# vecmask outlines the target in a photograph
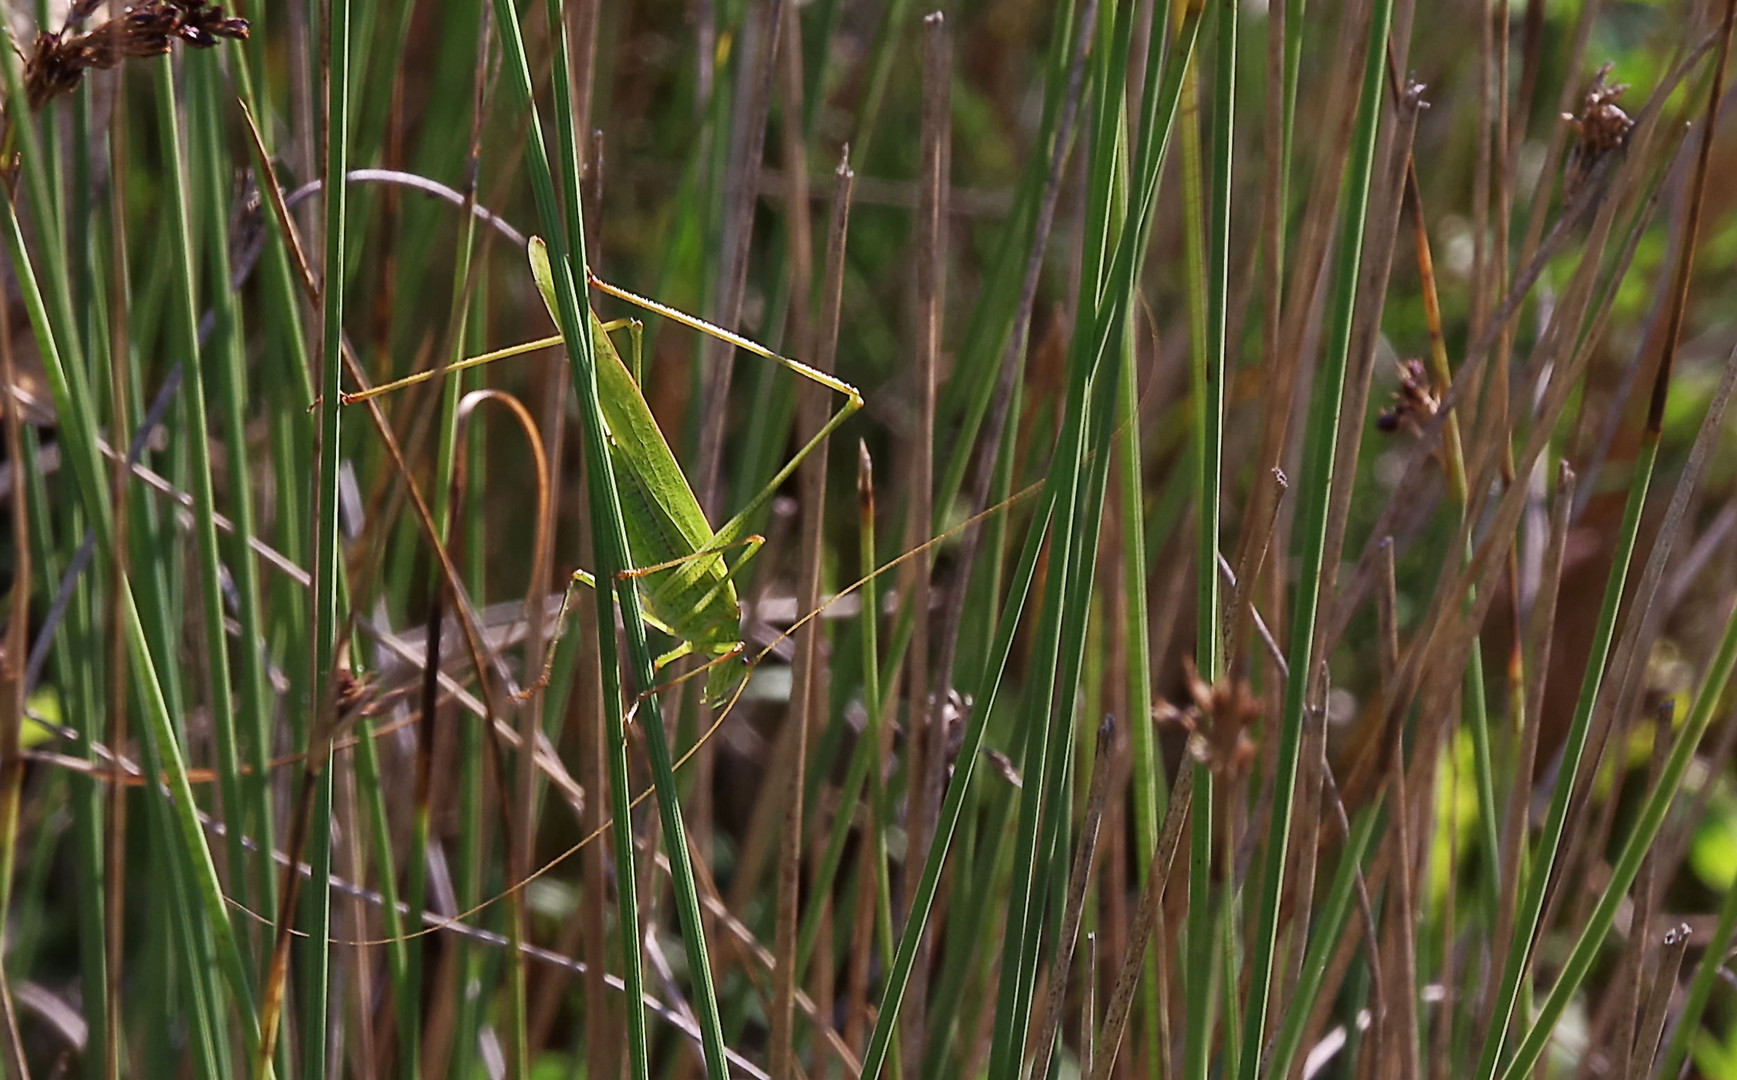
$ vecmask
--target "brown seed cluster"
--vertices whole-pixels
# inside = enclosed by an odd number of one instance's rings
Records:
[[[1563,118],[1579,136],[1571,151],[1564,178],[1564,198],[1572,199],[1597,166],[1609,156],[1624,149],[1634,121],[1615,101],[1629,88],[1627,84],[1615,84],[1608,81],[1611,65],[1607,63],[1599,69],[1583,100],[1583,106],[1579,116],[1563,113]]]
[[[127,58],[167,54],[176,39],[196,48],[214,48],[222,37],[245,41],[250,27],[245,19],[226,16],[222,7],[202,0],[142,0],[126,7],[119,16],[83,32],[73,29],[103,5],[101,0],[82,0],[72,8],[65,27],[59,32],[39,32],[25,70],[26,95],[31,109],[39,109],[55,97],[75,90],[87,69],[111,69]]]
[[[1414,358],[1398,363],[1400,383],[1394,393],[1392,406],[1381,411],[1377,416],[1376,425],[1380,431],[1391,434],[1406,426],[1416,431],[1435,416],[1440,406],[1440,401],[1431,384],[1426,368],[1421,360]]]
[[[346,669],[341,669],[336,673],[335,684],[336,714],[340,717],[345,717],[366,703],[372,692],[372,686],[366,678],[359,678]]]
[[[1178,724],[1190,733],[1189,752],[1216,776],[1233,779],[1242,777],[1255,758],[1257,747],[1248,730],[1262,715],[1263,706],[1245,679],[1225,679],[1211,685],[1202,679],[1191,661],[1185,657],[1184,664],[1190,703],[1182,709],[1160,700],[1155,711],[1157,722]]]

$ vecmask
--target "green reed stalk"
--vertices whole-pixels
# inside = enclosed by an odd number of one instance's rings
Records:
[[[311,1079],[323,1075],[326,1067],[331,924],[329,886],[332,851],[328,822],[332,812],[330,726],[335,720],[338,668],[339,477],[342,456],[340,414],[347,213],[351,7],[350,0],[333,0],[328,7],[325,146],[323,178],[325,278],[320,307],[322,318],[318,459],[313,541],[313,668],[307,768],[314,771],[313,820],[306,860],[313,872],[302,898],[308,942],[303,948],[302,1009],[299,1028],[303,1074]]]
[[[1314,648],[1329,508],[1364,230],[1366,226],[1384,79],[1385,52],[1392,12],[1392,0],[1377,0],[1372,14],[1358,114],[1345,191],[1345,225],[1338,247],[1338,262],[1323,369],[1307,431],[1306,457],[1300,492],[1303,553],[1290,637],[1289,672],[1280,722],[1276,773],[1252,955],[1253,969],[1239,1064],[1239,1080],[1255,1080],[1265,1042],[1280,913],[1306,706],[1315,663]]]

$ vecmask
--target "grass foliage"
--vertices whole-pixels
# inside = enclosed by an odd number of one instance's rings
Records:
[[[1737,0],[959,2],[939,12],[849,0],[245,2],[13,3],[4,77],[3,559],[9,600],[0,655],[0,1055],[10,1076],[1084,1078],[1737,1080],[1737,778],[1729,685],[1737,659],[1737,485],[1725,411],[1737,378],[1737,146],[1727,74]],[[685,644],[643,604],[650,589],[699,564],[735,567],[689,622],[743,634],[740,655]],[[654,508],[677,497],[702,507],[721,547],[646,572]],[[646,484],[619,429],[654,419],[686,480]],[[629,412],[615,364],[600,383],[587,304],[614,328],[647,407]],[[763,344],[741,350],[672,307]],[[552,333],[501,363],[461,361]]]

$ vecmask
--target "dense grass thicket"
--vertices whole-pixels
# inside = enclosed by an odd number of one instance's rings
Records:
[[[1729,687],[1737,649],[1737,91],[1728,75],[1737,0],[956,0],[937,12],[903,0],[225,0],[9,0],[0,173],[5,184],[0,463],[0,1057],[12,1077],[366,1077],[1326,1080],[1737,1080],[1737,720]]]

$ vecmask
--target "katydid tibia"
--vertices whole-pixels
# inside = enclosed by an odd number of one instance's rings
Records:
[[[846,398],[844,404],[733,518],[713,530],[640,391],[637,331],[631,373],[610,338],[611,325],[589,311],[601,410],[634,568],[621,572],[638,583],[648,623],[678,641],[677,646],[657,659],[659,669],[684,654],[700,657],[707,672],[704,700],[711,705],[730,700],[745,674],[732,660],[744,654],[735,576],[764,540],[745,531],[748,520],[767,503],[812,451],[864,403],[855,387],[708,322],[601,281],[587,271],[587,281],[599,290],[773,361]],[[560,344],[559,335],[488,353],[344,397],[346,404],[449,372]],[[530,267],[546,307],[559,326],[548,253],[543,240],[532,236],[528,246]],[[572,574],[558,617],[557,638],[576,586],[595,585],[591,575],[580,569]],[[555,653],[552,641],[539,685],[546,680]]]

